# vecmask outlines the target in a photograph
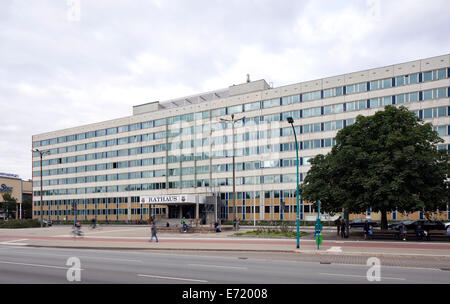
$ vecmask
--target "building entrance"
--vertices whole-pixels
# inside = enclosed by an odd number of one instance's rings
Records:
[[[189,219],[193,219],[195,218],[196,210],[196,205],[194,204],[190,204],[186,205],[169,205],[168,208],[168,218],[171,219],[180,219],[184,217],[184,218]]]
[[[169,219],[180,218],[180,210],[179,206],[168,205],[168,217]]]
[[[182,216],[187,219],[194,219],[195,217],[195,205],[183,205],[182,207],[181,205],[182,211]]]

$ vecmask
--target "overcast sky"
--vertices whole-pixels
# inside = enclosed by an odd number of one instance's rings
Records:
[[[19,174],[24,179],[31,178],[31,135],[132,115],[132,106],[156,100],[160,101],[223,88],[246,81],[246,74],[250,74],[252,80],[264,79],[274,87],[446,54],[450,51],[450,6],[447,0],[344,1],[266,0],[203,0],[77,0],[1,0],[0,7],[0,172]]]

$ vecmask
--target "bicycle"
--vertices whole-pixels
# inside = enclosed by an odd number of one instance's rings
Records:
[[[97,230],[101,229],[100,225],[98,224],[91,224],[89,227],[89,229],[93,230]]]
[[[76,238],[78,236],[83,237],[84,235],[83,231],[80,229],[74,228],[72,231],[73,237]]]

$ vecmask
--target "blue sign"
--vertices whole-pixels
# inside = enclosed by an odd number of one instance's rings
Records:
[[[12,192],[13,187],[9,187],[5,184],[2,184],[0,190],[0,192]]]
[[[315,226],[315,231],[319,231],[318,232],[322,231],[323,228],[321,222],[319,218],[317,218]]]

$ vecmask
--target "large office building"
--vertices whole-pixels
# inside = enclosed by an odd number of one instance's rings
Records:
[[[134,106],[132,115],[112,120],[32,136],[33,148],[45,153],[42,159],[43,216],[56,220],[73,220],[75,207],[78,219],[89,220],[95,217],[100,221],[145,221],[152,215],[157,219],[198,218],[209,223],[218,218],[232,221],[235,216],[241,220],[296,220],[296,155],[293,131],[286,118],[293,117],[300,148],[300,181],[304,179],[310,167],[308,160],[318,154],[326,154],[335,143],[337,131],[354,123],[357,115],[372,115],[386,105],[405,106],[419,117],[432,124],[434,128],[445,141],[438,149],[450,149],[450,102],[450,55],[436,57],[278,87],[270,87],[265,80],[252,81],[222,89],[180,98]],[[41,185],[40,153],[33,152],[33,199],[34,217],[40,217]],[[301,200],[299,213],[302,220],[313,220],[317,215],[311,204]],[[438,216],[449,219],[449,211],[447,206]],[[388,219],[402,219],[394,209]],[[234,210],[233,185],[234,179],[237,200]],[[364,216],[378,217],[368,210]],[[235,162],[235,180],[233,176],[233,158]]]

